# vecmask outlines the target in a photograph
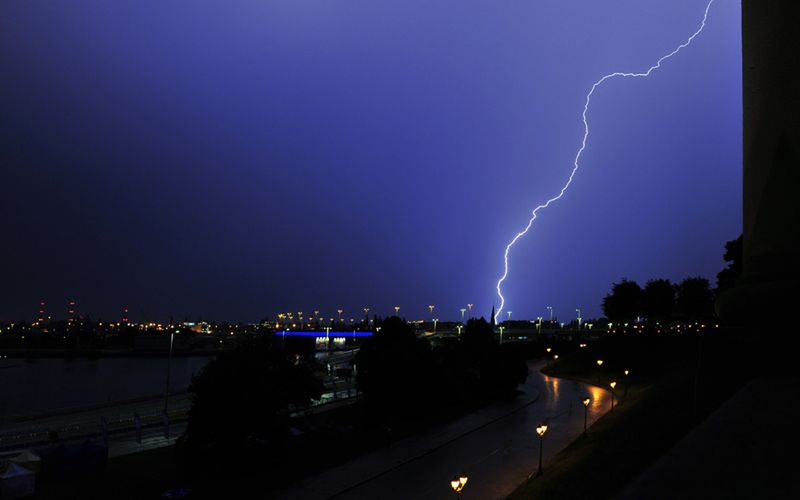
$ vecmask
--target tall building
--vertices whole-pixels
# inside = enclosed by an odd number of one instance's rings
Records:
[[[68,304],[68,319],[67,319],[69,324],[72,325],[76,323],[76,303],[74,300],[70,300]]]
[[[39,307],[36,321],[38,325],[40,325],[44,324],[46,318],[45,313],[45,308],[46,304],[44,300],[39,303]]]

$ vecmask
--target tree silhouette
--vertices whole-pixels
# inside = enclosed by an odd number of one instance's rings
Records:
[[[735,286],[736,279],[740,276],[742,271],[743,251],[743,239],[741,235],[736,239],[729,241],[725,244],[725,252],[723,256],[724,260],[729,263],[728,266],[717,274],[717,293]]]
[[[672,283],[666,279],[654,279],[648,281],[642,293],[642,310],[647,319],[653,321],[660,321],[664,322],[669,321],[672,316],[675,304],[675,289]]]
[[[687,320],[698,320],[713,317],[714,313],[714,297],[708,280],[701,277],[691,277],[683,280],[676,288],[676,310],[679,315]]]
[[[478,319],[474,318],[468,320],[461,337],[465,354],[469,362],[472,363],[480,360],[482,355],[495,347],[497,343],[495,339],[494,328],[482,317]]]
[[[312,366],[296,359],[291,362],[284,352],[279,341],[273,335],[263,335],[258,338],[243,342],[233,352],[223,354],[211,361],[193,378],[189,389],[192,405],[189,412],[185,441],[187,456],[201,464],[212,455],[238,453],[249,459],[279,459],[286,447],[289,435],[289,413],[291,405],[306,406],[321,393],[322,384],[313,374]],[[214,467],[221,462],[213,459]]]
[[[427,341],[418,339],[409,325],[398,317],[390,317],[385,320],[380,330],[364,342],[355,359],[357,370],[357,383],[371,405],[377,411],[397,416],[411,413],[427,400],[432,388],[431,382],[433,369],[430,348]]]
[[[603,310],[606,316],[612,321],[625,321],[634,319],[641,314],[642,296],[642,289],[636,282],[623,278],[621,282],[613,284],[611,293],[606,295],[602,304]]]

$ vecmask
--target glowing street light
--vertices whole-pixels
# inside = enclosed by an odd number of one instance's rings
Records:
[[[329,335],[331,328],[332,327],[325,327],[326,333],[326,351],[330,350],[329,349]]]
[[[612,412],[614,408],[615,398],[615,390],[614,390],[617,384],[617,382],[616,381],[612,381],[608,384],[611,388],[611,394],[612,398],[611,399],[611,410]]]
[[[577,315],[578,329],[579,330],[580,330],[582,321],[581,312],[580,308],[576,308]]]
[[[554,357],[554,361],[557,361],[559,359],[559,355],[557,354],[555,354]]]
[[[547,306],[547,308],[549,312],[549,320],[551,324],[553,320],[553,307],[551,306]]]
[[[596,359],[596,363],[598,367],[598,368],[602,367],[602,366],[604,362],[602,359],[598,359],[597,361]],[[598,371],[598,376],[597,378],[598,382],[597,382],[599,386],[601,379],[601,375],[599,370]]]
[[[508,319],[510,322],[512,315],[512,311],[507,311]]]
[[[462,308],[460,309],[461,315],[461,320],[463,324],[465,317],[466,308]]]
[[[591,398],[587,397],[582,400],[582,402],[585,410],[584,419],[584,437],[588,436],[587,435],[588,425],[588,408],[591,402]]]
[[[343,309],[337,309],[338,317],[338,321],[341,322],[341,316],[343,312]]]
[[[625,376],[625,386],[624,397],[627,397],[629,381],[628,377],[630,373],[631,372],[627,369],[623,372]]]
[[[552,348],[548,347],[546,349],[547,354],[548,352],[549,354],[552,350]]]
[[[475,304],[468,303],[467,306],[469,312],[469,316],[471,319],[471,312],[474,305]]]
[[[395,314],[395,315],[399,317],[399,314],[400,306],[394,306]]]
[[[432,304],[428,306],[431,316],[432,316],[433,312],[434,308],[435,310],[435,305],[432,305]]]
[[[537,318],[537,334],[540,334],[541,332],[541,326],[543,317],[539,316]]]
[[[438,321],[439,321],[438,318],[433,318],[433,324],[434,328],[433,333],[436,334],[436,329]]]
[[[462,498],[461,497],[461,492],[465,486],[469,478],[465,475],[462,475],[453,479],[450,483],[451,487],[456,494],[458,499]]]
[[[540,443],[539,464],[537,474],[537,476],[541,476],[543,471],[542,468],[543,446],[543,439],[548,427],[545,423],[535,428],[540,439]]]
[[[500,342],[501,346],[503,342],[503,333],[505,328],[503,326],[499,326],[500,336]]]

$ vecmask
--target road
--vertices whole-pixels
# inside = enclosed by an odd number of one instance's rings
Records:
[[[543,445],[546,472],[547,460],[582,434],[584,421],[583,398],[589,396],[592,400],[588,413],[589,424],[610,409],[610,393],[594,386],[545,376],[539,372],[543,362],[530,362],[528,379],[521,389],[521,395],[513,401],[502,401],[420,436],[407,439],[393,445],[307,479],[276,495],[279,499],[310,499],[325,498],[348,499],[378,498],[382,500],[401,499],[451,499],[455,496],[448,483],[454,476],[464,473],[470,478],[462,493],[463,500],[505,498],[538,467],[539,439],[535,432],[537,426],[547,420],[548,428]]]

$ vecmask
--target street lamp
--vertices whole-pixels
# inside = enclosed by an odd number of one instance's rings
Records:
[[[611,403],[611,410],[612,412],[614,408],[615,396],[615,390],[614,390],[617,384],[616,380],[609,383],[609,384],[611,388],[611,396],[612,394]]]
[[[500,342],[501,346],[503,342],[503,336],[504,328],[503,326],[499,326],[500,336]]]
[[[399,317],[399,314],[400,306],[394,306],[395,314],[395,315]]]
[[[624,397],[627,397],[629,381],[628,377],[630,372],[627,368],[623,373],[624,373],[625,377],[625,386]]]
[[[175,333],[179,333],[179,330],[175,330],[170,333],[170,337],[168,358],[166,378],[165,394],[164,407],[164,413],[166,416],[168,409],[168,405],[170,393],[171,364],[173,349],[174,337]]]
[[[433,333],[436,334],[436,329],[438,320],[437,318],[433,318],[433,324],[434,328]]]
[[[428,307],[431,315],[432,317],[433,311],[435,309],[435,305],[429,305]]]
[[[461,492],[465,486],[469,478],[465,475],[462,475],[453,479],[450,483],[451,487],[456,494],[458,499],[462,498],[461,497]]]
[[[537,318],[537,334],[541,334],[541,326],[543,317],[539,316]]]
[[[329,327],[325,327],[326,333],[326,353],[329,349],[329,334],[331,329],[330,325]]]
[[[338,321],[341,322],[341,316],[343,312],[343,309],[337,309],[338,315]]]
[[[559,355],[557,354],[555,354],[554,357],[554,361],[557,361],[559,359]]]
[[[467,304],[468,309],[469,313],[469,317],[471,318],[471,312],[474,304],[468,303],[470,304]]]
[[[587,397],[582,400],[582,402],[585,410],[584,419],[584,437],[588,436],[587,435],[588,424],[588,408],[591,402],[591,398]]]
[[[549,312],[549,322],[552,323],[553,319],[553,307],[551,306],[547,306],[547,308]]]
[[[464,321],[466,309],[465,308],[461,308],[460,310],[461,314],[461,318],[462,324]]]
[[[535,428],[540,439],[540,443],[539,464],[538,469],[537,476],[541,476],[543,471],[542,470],[543,445],[543,439],[548,427],[545,423]]]
[[[598,367],[598,378],[597,376],[599,386],[601,379],[601,374],[599,368],[602,367],[602,366],[604,362],[602,359],[595,360]]]
[[[510,322],[512,315],[512,311],[507,311],[508,319]]]
[[[582,316],[581,318],[581,312],[580,308],[576,308],[577,315],[578,329],[579,331],[581,327]]]

